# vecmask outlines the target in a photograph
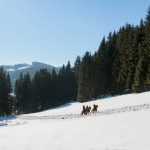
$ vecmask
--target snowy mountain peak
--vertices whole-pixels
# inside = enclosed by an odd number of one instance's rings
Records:
[[[11,66],[13,67],[5,70],[8,72],[10,72],[19,70],[23,70],[31,67],[31,65],[25,66],[27,65],[20,67],[18,67],[18,68],[14,66]]]

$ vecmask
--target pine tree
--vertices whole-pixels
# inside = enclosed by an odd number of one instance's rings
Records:
[[[144,46],[144,52],[145,56],[144,54],[145,58],[144,57],[145,61],[145,64],[146,62],[147,66],[145,66],[145,73],[146,71],[145,79],[146,77],[145,83],[145,87],[148,88],[150,87],[149,81],[150,71],[149,70],[150,66],[149,68],[150,60],[150,7],[149,7],[146,18],[145,25],[145,31]]]
[[[145,72],[142,67],[145,67],[143,66],[144,60],[144,40],[145,36],[144,27],[145,29],[143,21],[141,18],[140,26],[138,27],[136,27],[135,32],[134,41],[133,45],[134,43],[134,48],[136,52],[134,55],[135,55],[135,60],[134,75],[134,81],[132,85],[132,90],[136,92],[140,92],[143,87],[144,89],[144,81]]]
[[[84,90],[84,76],[83,71],[83,67],[81,64],[80,69],[78,77],[79,78],[78,83],[78,93],[77,100],[80,102],[84,102],[85,101]]]
[[[59,85],[58,81],[58,77],[56,72],[54,68],[53,67],[51,75],[52,81],[52,104],[53,102],[52,106],[58,105],[57,104],[59,100],[58,95],[58,83]]]
[[[40,98],[41,105],[41,109],[43,110],[49,108],[51,104],[51,99],[52,101],[51,96],[52,92],[51,89],[52,91],[51,76],[50,71],[49,73],[47,69],[40,69],[39,74],[39,79],[40,83],[39,81],[40,92],[40,96],[41,100]]]
[[[22,84],[22,88],[23,102],[22,100],[23,109],[24,113],[28,113],[32,112],[32,92],[31,85],[31,81],[29,73],[28,73],[25,75],[24,76]]]
[[[148,64],[148,71],[146,76],[145,85],[148,91],[149,89],[150,91],[150,64]]]
[[[106,66],[107,70],[106,68],[105,71],[107,75],[107,82],[105,82],[106,86],[106,88],[105,93],[108,94],[112,93],[112,90],[114,90],[113,84],[114,80],[113,75],[113,66],[116,56],[117,49],[116,51],[116,49],[117,35],[115,31],[114,32],[112,35],[111,32],[109,34],[107,44],[107,55],[104,57],[107,57],[106,62],[107,60],[105,68]]]
[[[94,73],[93,62],[94,64],[93,58],[89,52],[86,52],[86,53],[82,59],[80,66],[79,74],[78,89],[78,96],[77,100],[81,102],[86,101],[90,99],[92,99],[92,96],[93,98],[95,92],[94,91],[95,88],[94,83]]]
[[[11,94],[10,96],[11,90],[11,85],[9,75],[7,75],[4,71],[3,67],[0,67],[0,116],[5,116],[10,115],[12,111],[11,109],[12,109],[11,102],[12,98],[11,100]]]
[[[113,59],[114,57],[116,38],[115,36],[116,36],[114,32],[113,36],[110,31],[108,38],[108,41],[104,40],[106,39],[104,37],[101,43],[97,53],[95,55],[96,73],[96,93],[98,94],[95,94],[99,97],[109,94],[110,94],[112,81],[112,65],[114,61]]]
[[[133,90],[136,92],[141,92],[142,91],[144,87],[145,73],[145,68],[146,64],[143,56],[142,59],[141,57],[136,68],[135,78],[134,79],[134,83]]]
[[[130,42],[126,43],[128,44],[128,48],[127,55],[128,65],[126,67],[127,73],[128,71],[126,78],[125,92],[127,93],[131,93],[132,91],[132,85],[134,81],[133,78],[134,80],[134,75],[135,71],[136,63],[135,61],[137,56],[136,57],[137,53],[137,49],[135,48],[134,47],[134,32],[135,34],[134,29],[134,27],[130,27],[132,28],[128,30],[131,30],[129,31],[128,40]]]
[[[18,113],[29,113],[33,111],[32,106],[33,105],[32,102],[32,94],[31,81],[29,73],[27,73],[27,74],[23,76],[22,72],[20,75],[20,77],[17,81],[16,79],[15,88],[16,101],[15,99],[16,104],[15,107],[16,105],[16,109]]]
[[[39,111],[42,110],[41,102],[42,100],[41,101],[41,96],[40,91],[41,93],[40,81],[39,72],[38,70],[35,74],[35,75],[32,81],[32,87],[33,91],[32,95],[33,101],[33,112]]]
[[[16,105],[15,103],[16,112],[20,114],[21,113],[23,113],[23,104],[22,106],[23,100],[23,91],[22,93],[23,87],[22,88],[23,79],[23,75],[21,72],[20,75],[19,79],[16,80],[15,85],[15,101]]]
[[[76,60],[74,64],[74,68],[73,68],[76,76],[78,81],[79,72],[81,60],[80,56],[77,56]]]
[[[58,84],[59,82],[58,89],[58,96],[59,100],[58,104],[63,104],[66,100],[66,94],[67,90],[66,86],[63,86],[66,84],[65,79],[66,81],[65,76],[65,69],[66,69],[65,65],[63,65],[58,74]]]

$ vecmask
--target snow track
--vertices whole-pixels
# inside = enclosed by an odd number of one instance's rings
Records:
[[[89,113],[91,114],[81,116],[80,114],[68,114],[58,115],[54,115],[38,116],[38,115],[36,116],[35,114],[31,115],[32,114],[28,115],[22,115],[10,117],[6,117],[3,121],[2,117],[0,120],[0,126],[12,126],[26,124],[30,122],[28,121],[41,120],[41,121],[48,120],[60,120],[71,119],[84,118],[98,116],[110,115],[114,114],[118,114],[128,112],[138,111],[145,110],[150,110],[150,104],[140,104],[142,105],[138,105],[122,107],[118,108],[110,109],[99,111],[96,113]]]
[[[100,111],[99,111],[96,113],[90,113],[89,115],[85,115],[81,116],[80,114],[72,114],[58,115],[42,116],[33,116],[35,115],[31,116],[33,115],[27,116],[20,116],[19,119],[26,120],[42,120],[57,119],[67,119],[82,118],[93,116],[99,116],[106,115],[117,114],[127,112],[135,111],[146,110],[150,109],[150,104],[140,104],[142,105],[129,106],[118,108],[111,109]]]

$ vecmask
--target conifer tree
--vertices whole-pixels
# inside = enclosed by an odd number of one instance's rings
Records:
[[[78,81],[79,72],[81,60],[80,56],[77,56],[76,60],[74,64],[74,71],[77,78]]]
[[[106,78],[104,77],[106,77],[104,73],[105,68],[104,64],[105,62],[104,58],[105,60],[106,50],[107,46],[106,48],[106,41],[104,36],[103,38],[97,53],[95,53],[95,58],[96,76],[95,74],[96,78],[95,82],[97,83],[96,86],[96,95],[99,96],[103,94],[104,94],[104,84],[103,82],[107,81],[105,80]]]
[[[144,46],[144,55],[145,53],[144,57],[145,56],[144,60],[145,58],[145,62],[147,65],[145,67],[145,73],[146,71],[145,79],[146,77],[145,84],[146,82],[145,87],[148,88],[149,88],[150,85],[149,82],[148,83],[150,76],[149,78],[150,73],[149,70],[150,66],[149,68],[150,60],[150,7],[149,7],[146,18],[145,25],[145,31]]]
[[[4,67],[0,67],[0,116],[5,116],[10,115],[12,111],[11,108],[12,108],[11,105],[11,99],[12,101],[11,97],[10,92],[11,94],[11,85],[9,75],[7,75],[3,68]]]
[[[35,74],[35,75],[32,81],[32,87],[33,91],[32,95],[33,101],[33,112],[40,111],[42,106],[41,105],[41,93],[40,95],[41,90],[40,83],[39,72],[38,70]]]
[[[22,86],[22,91],[23,99],[22,103],[23,105],[23,109],[24,113],[28,113],[32,112],[32,92],[31,85],[31,81],[29,73],[25,74],[27,75],[24,75]]]
[[[15,102],[16,104],[15,105],[17,113],[20,113],[18,114],[23,113],[24,113],[23,107],[22,102],[23,104],[23,91],[22,93],[23,89],[23,85],[22,87],[23,83],[23,75],[21,71],[19,79],[16,80],[15,85]]]
[[[144,40],[145,36],[144,27],[145,29],[143,21],[141,18],[140,26],[138,28],[137,26],[135,30],[134,43],[134,49],[136,49],[136,53],[134,55],[136,56],[135,60],[135,64],[136,64],[134,68],[135,71],[134,76],[134,81],[132,85],[132,90],[136,92],[140,92],[141,90],[144,86],[145,71],[143,70],[144,64],[143,65],[144,61]]]
[[[145,75],[144,76],[145,72],[145,69],[144,69],[146,65],[145,62],[144,57],[140,58],[140,59],[136,67],[135,78],[134,79],[134,83],[133,90],[136,92],[141,92],[142,91],[144,87]]]
[[[33,111],[32,108],[32,94],[31,81],[29,73],[27,73],[27,74],[23,76],[22,72],[20,75],[20,77],[17,81],[16,79],[15,87],[16,103],[16,108],[19,114],[20,113],[29,113]]]
[[[92,98],[94,94],[94,79],[93,74],[94,76],[93,62],[93,58],[89,52],[86,52],[86,53],[82,59],[82,61],[80,65],[79,75],[78,88],[78,101],[82,102]]]
[[[134,75],[135,71],[136,63],[135,61],[137,56],[137,51],[134,47],[134,27],[131,27],[131,28],[128,34],[129,34],[128,36],[128,40],[129,38],[127,45],[128,43],[128,48],[127,55],[128,63],[126,67],[127,73],[126,79],[125,92],[128,93],[132,92],[132,85],[134,80],[132,79],[134,79]]]
[[[51,75],[52,81],[52,104],[53,102],[52,106],[58,105],[57,104],[59,100],[58,95],[58,83],[59,85],[58,81],[58,77],[56,72],[54,68],[53,67]]]

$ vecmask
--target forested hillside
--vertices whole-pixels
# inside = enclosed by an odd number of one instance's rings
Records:
[[[114,31],[112,34],[111,31],[106,39],[105,36],[102,40],[98,50],[93,56],[88,51],[81,59],[78,57],[75,64],[76,64],[75,68],[78,78],[78,101],[82,102],[90,100],[94,98],[102,97],[106,95],[119,94],[135,92],[139,92],[146,91],[150,89],[150,7],[149,9],[145,21],[141,20],[139,25],[135,26],[128,24],[120,28],[118,32]]]

